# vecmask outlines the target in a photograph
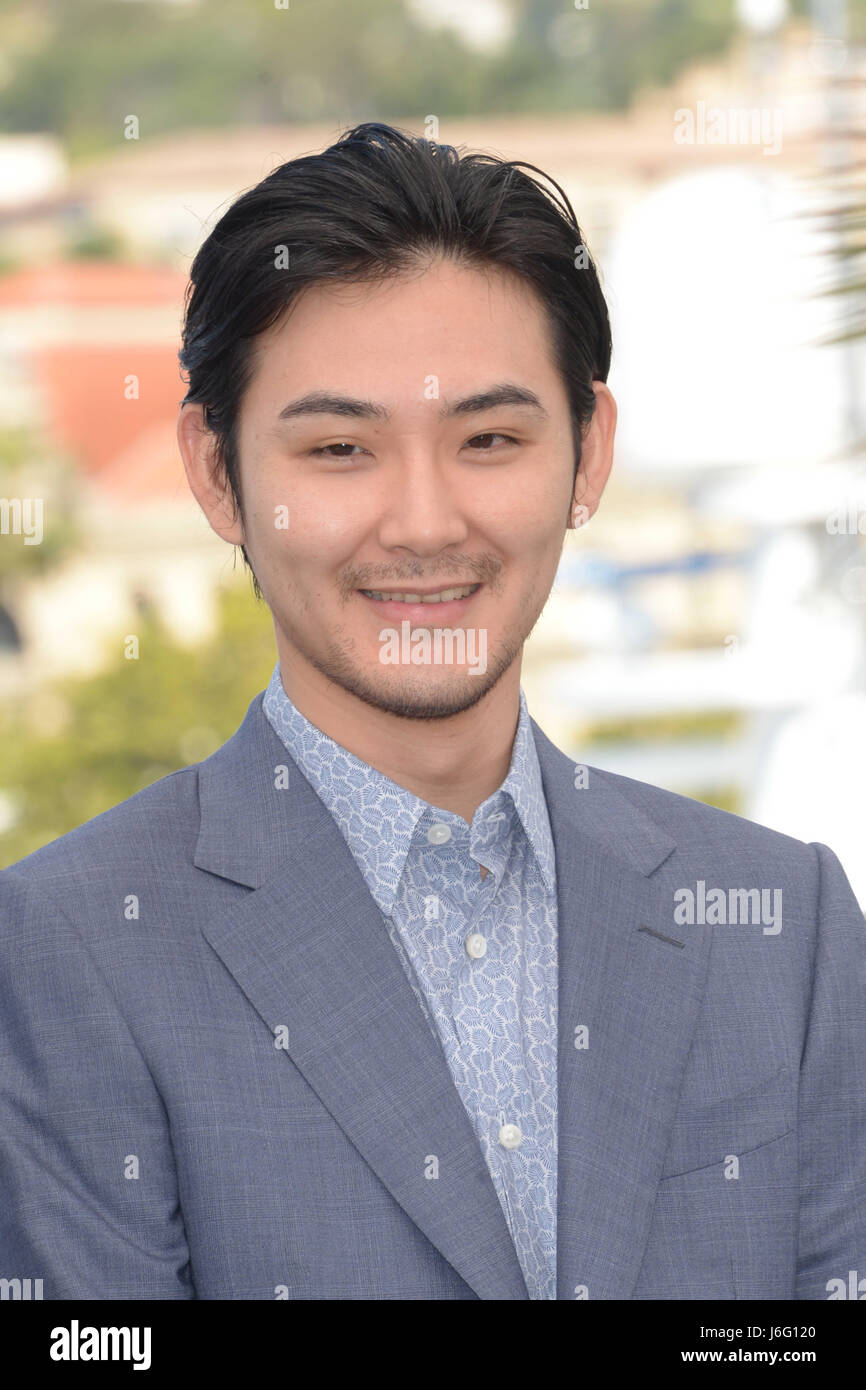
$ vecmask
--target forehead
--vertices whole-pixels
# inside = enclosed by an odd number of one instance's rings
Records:
[[[256,339],[253,349],[254,384],[261,391],[284,389],[290,376],[293,395],[301,388],[365,386],[379,399],[388,383],[417,390],[418,380],[434,376],[455,391],[471,384],[468,379],[531,378],[537,389],[556,389],[551,329],[545,306],[533,286],[515,274],[496,267],[470,267],[441,259],[382,281],[353,281],[336,285],[320,281],[304,289],[274,323]]]

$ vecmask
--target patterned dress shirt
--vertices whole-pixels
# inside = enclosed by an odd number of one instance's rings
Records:
[[[348,751],[317,728],[295,707],[283,689],[278,661],[264,697],[263,712],[339,828],[377,904],[424,1015],[443,1050],[456,1087],[475,1130],[503,1210],[531,1299],[556,1299],[557,1103],[557,909],[554,847],[524,691],[520,690],[520,714],[508,773],[502,785],[477,808],[470,826],[459,814],[430,805]]]

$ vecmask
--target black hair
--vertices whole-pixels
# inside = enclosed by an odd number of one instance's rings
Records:
[[[541,298],[549,317],[553,355],[567,391],[575,446],[575,480],[579,465],[582,434],[595,409],[592,380],[607,380],[612,348],[608,314],[595,267],[566,194],[556,182],[534,166],[481,153],[459,153],[454,147],[415,137],[383,123],[368,122],[350,129],[325,151],[287,161],[235,200],[197,251],[191,267],[179,359],[189,389],[182,403],[203,403],[205,424],[214,437],[214,466],[228,482],[241,522],[244,516],[239,479],[237,436],[240,404],[254,370],[254,339],[277,320],[302,290],[319,281],[375,281],[409,271],[427,256],[443,255],[466,266],[502,268],[524,278]],[[263,596],[244,547],[240,547],[258,598]],[[558,200],[524,169],[541,175],[558,192]]]

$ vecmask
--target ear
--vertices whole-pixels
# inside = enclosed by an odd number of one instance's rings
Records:
[[[187,403],[181,407],[177,425],[177,439],[189,485],[211,527],[219,537],[234,545],[242,545],[244,541],[243,529],[228,481],[215,466],[216,437],[205,421],[202,404]]]
[[[593,381],[592,386],[596,399],[595,409],[591,422],[582,437],[581,458],[575,482],[570,527],[577,529],[586,524],[597,509],[612,467],[617,413],[617,404],[605,382]]]

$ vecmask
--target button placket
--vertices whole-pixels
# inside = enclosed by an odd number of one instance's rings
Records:
[[[463,956],[456,970],[452,1012],[455,1029],[464,1039],[468,1036],[460,1021],[461,1006],[467,1005],[471,1008],[478,1006],[478,1001],[465,995],[476,985],[485,988],[485,996],[482,1002],[495,1037],[506,1038],[519,1023],[514,1017],[517,1005],[509,1004],[510,1016],[504,1021],[497,1011],[500,1002],[493,996],[487,978],[489,964],[506,967],[508,959],[519,947],[512,932],[506,930],[494,916],[498,886],[491,873],[484,883],[476,886],[473,910],[469,915],[464,936]],[[487,884],[491,884],[491,892],[486,892]],[[485,943],[482,951],[479,938]]]
[[[440,922],[443,936],[449,944],[450,964],[450,983],[446,993],[440,993],[441,1004],[446,1016],[453,1045],[459,1051],[468,1042],[469,1034],[461,1021],[460,1012],[466,1001],[462,998],[461,981],[464,971],[475,968],[486,950],[486,937],[477,931],[475,924],[478,917],[484,910],[483,893],[481,902],[477,898],[476,886],[465,880],[449,892],[444,867],[442,872],[435,871],[430,874],[430,882],[435,892],[423,894],[418,911],[425,917],[426,905],[430,898],[436,898],[437,912],[425,920]],[[453,837],[450,827],[444,822],[434,822],[425,833],[429,844],[449,844]],[[477,959],[468,952],[466,944],[468,936],[474,936],[473,950],[480,952]],[[473,899],[472,907],[468,910],[465,900],[468,896]],[[479,944],[484,941],[483,951]]]

